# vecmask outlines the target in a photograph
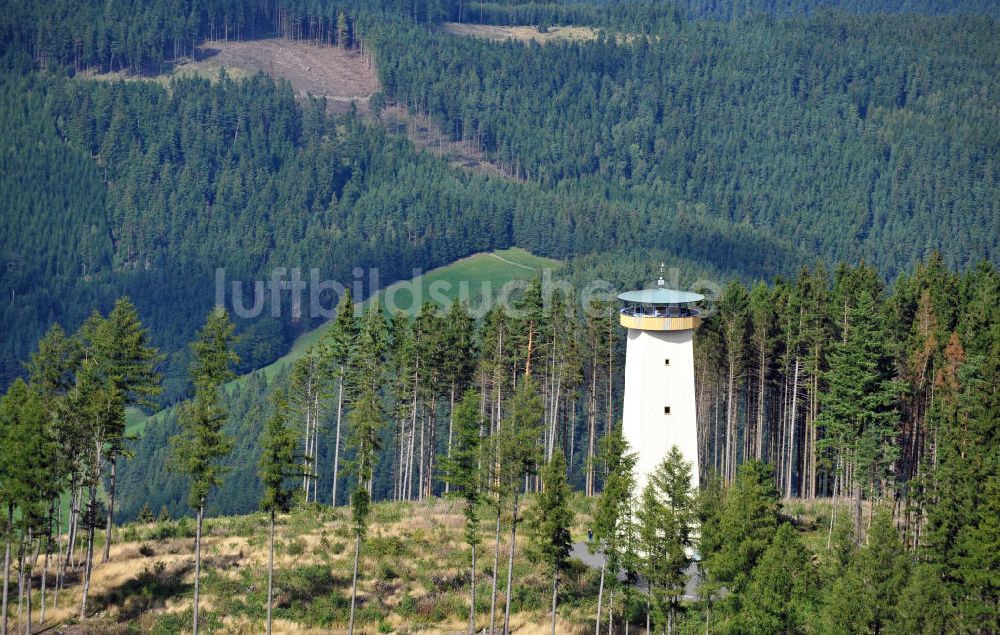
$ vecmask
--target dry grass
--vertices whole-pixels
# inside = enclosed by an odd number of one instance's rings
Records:
[[[590,27],[570,26],[553,26],[548,28],[546,32],[540,32],[536,26],[497,26],[480,24],[458,23],[445,23],[442,27],[443,31],[450,34],[468,36],[495,41],[514,40],[525,42],[533,41],[543,44],[551,42],[580,41],[592,41],[597,39],[597,30]]]
[[[463,538],[464,518],[458,501],[436,499],[419,503],[383,503],[375,506],[372,526],[362,558],[359,597],[369,616],[358,632],[453,633],[466,629],[467,551]],[[77,623],[81,593],[78,575],[69,580],[59,599],[59,609],[51,609],[51,589],[45,627],[57,632],[85,633],[166,632],[178,632],[190,619],[193,576],[192,538],[157,539],[167,530],[189,532],[189,520],[179,523],[136,525],[121,529],[109,563],[94,565],[88,621]],[[335,605],[349,597],[353,546],[347,509],[308,507],[281,518],[276,534],[276,597],[287,609],[276,618],[274,633],[343,633],[342,612],[316,614],[308,606],[328,596]],[[266,518],[258,515],[207,520],[203,546],[202,611],[209,623],[208,632],[261,633],[267,557]],[[527,559],[523,532],[519,532],[516,571],[519,592],[528,590],[543,601],[512,615],[512,627],[524,634],[550,632],[547,604],[548,577]],[[485,519],[477,582],[487,599],[492,559],[492,523]],[[585,633],[591,609],[568,605],[560,614],[559,633]],[[506,574],[507,529],[501,540],[501,581]],[[308,586],[308,571],[319,572],[320,586]],[[579,515],[574,535],[582,535],[586,511]],[[290,606],[304,616],[304,621],[288,618]],[[481,611],[478,628],[488,626],[488,615]],[[39,602],[36,577],[35,619]]]
[[[357,51],[281,39],[265,39],[240,42],[207,42],[201,48],[201,54],[207,58],[197,64],[219,65],[251,72],[262,71],[273,77],[286,78],[298,96],[303,97],[308,94],[318,97],[326,97],[331,109],[345,111],[353,101],[362,109],[366,108],[368,98],[378,90],[378,82],[373,68]]]
[[[263,72],[275,78],[287,79],[298,97],[302,98],[310,94],[316,97],[325,97],[331,111],[346,112],[353,101],[362,112],[367,110],[368,98],[378,90],[378,82],[373,67],[358,52],[332,47],[274,38],[244,41],[208,41],[198,48],[195,58],[182,61],[165,73],[154,77],[132,76],[117,72],[104,74],[82,73],[82,77],[99,80],[151,80],[166,84],[174,77],[195,76],[215,81],[223,67],[231,78],[237,79]]]

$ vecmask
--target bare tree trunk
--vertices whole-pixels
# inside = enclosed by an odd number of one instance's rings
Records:
[[[31,557],[29,558],[25,567],[26,583],[26,614],[25,631],[26,635],[31,635],[32,613],[32,582],[34,570],[36,564],[40,541],[34,545],[34,548]],[[28,540],[30,545],[33,539],[31,530],[29,530],[29,536]]]
[[[430,410],[428,420],[428,434],[427,457],[426,482],[425,486],[426,490],[426,497],[429,498],[433,496],[433,480],[435,469],[435,465],[437,442],[436,433],[437,425],[436,421],[437,413],[437,408],[436,397],[432,397]],[[369,482],[369,487],[371,487],[372,482]]]
[[[837,510],[837,503],[838,489],[840,485],[840,473],[842,462],[842,457],[838,456],[834,480],[830,519],[827,544],[827,550],[831,549],[832,543],[832,534],[834,529]]]
[[[504,633],[509,633],[510,612],[511,604],[512,577],[515,551],[516,545],[516,535],[519,497],[519,493],[515,488],[513,506],[513,512],[511,530],[511,543],[509,549],[509,559],[508,566],[507,583],[505,595],[505,602]]]
[[[791,398],[792,400],[790,416],[788,454],[788,466],[786,475],[785,490],[785,498],[791,498],[794,468],[795,450],[795,437],[797,406],[799,363],[799,359],[796,359],[795,365],[793,385]]]
[[[24,596],[25,575],[24,574],[25,570],[26,554],[27,546],[22,539],[19,547],[18,562],[18,594],[17,617],[17,630],[20,631],[22,623],[22,612]],[[30,531],[29,533],[29,545],[30,543]]]
[[[606,566],[606,557],[602,563],[597,606],[595,622],[595,635],[600,635],[601,625],[601,616]]]
[[[608,606],[608,635],[613,635],[613,614],[614,590],[613,586],[609,593]]]
[[[551,631],[552,635],[556,635],[557,613],[557,596],[558,574],[558,570],[556,570],[553,575],[552,600],[552,616]]]
[[[726,398],[726,430],[725,441],[726,445],[724,463],[725,482],[729,483],[734,479],[735,473],[735,409],[734,404],[735,398],[735,372],[736,360],[730,355],[728,366],[727,397]]]
[[[425,443],[426,415],[420,416],[420,436],[419,453],[418,476],[418,487],[417,500],[421,501],[424,497],[425,459],[426,454]]]
[[[311,449],[312,435],[312,414],[311,401],[307,398],[305,418],[304,441],[304,449],[303,458],[304,464],[302,488],[305,494],[305,502],[309,502],[310,484],[310,480],[314,467],[314,461]]]
[[[361,539],[360,534],[356,536],[352,580],[351,604],[349,622],[349,627],[348,631],[349,635],[353,635],[356,602],[357,582],[359,558],[361,543]]]
[[[597,370],[597,358],[595,354],[593,359],[591,377],[591,388],[589,398],[589,405],[588,420],[589,426],[585,494],[589,497],[594,496],[594,467],[593,463],[595,454],[595,444],[597,397],[596,392]]]
[[[447,457],[450,462],[452,451],[453,431],[455,396],[456,388],[454,380],[451,384],[450,398],[448,434],[447,449]],[[450,491],[450,482],[446,479],[444,491],[447,495]]]
[[[607,396],[607,425],[605,434],[610,434],[613,429],[613,355],[614,333],[614,326],[609,326],[608,335],[608,355]]]
[[[855,537],[858,544],[861,544],[862,536],[862,519],[863,515],[862,510],[862,498],[861,479],[855,475],[854,491],[855,499]]]
[[[204,506],[204,500],[201,500],[197,512],[195,550],[194,600],[193,605],[193,635],[197,635],[199,623],[199,605],[200,581],[201,559],[201,541]]]
[[[766,365],[765,346],[762,342],[760,350],[758,374],[757,415],[754,448],[754,458],[758,461],[762,459],[763,434],[765,401]]]
[[[93,555],[95,524],[96,488],[96,483],[92,483],[89,488],[89,496],[87,518],[87,549],[84,574],[84,581],[81,605],[80,620],[86,619],[87,602],[89,593],[93,562]]]
[[[110,562],[110,551],[112,539],[113,517],[116,492],[116,473],[117,457],[113,457],[110,463],[109,502],[106,521],[106,536],[102,559],[102,563]]]
[[[474,543],[471,547],[470,589],[470,602],[469,635],[474,635],[475,631],[476,579],[476,546]]]
[[[80,511],[80,507],[82,500],[82,487],[77,487],[77,477],[75,472],[72,479],[70,519],[68,530],[67,552],[63,564],[63,573],[67,570],[73,560],[79,520]]]
[[[723,469],[723,462],[720,458],[720,447],[719,432],[720,428],[719,415],[720,408],[718,402],[717,395],[716,393],[714,401],[714,422],[713,426],[714,430],[713,461],[717,474],[721,472],[724,478],[725,476]]]
[[[266,629],[267,635],[271,635],[272,629],[272,614],[273,592],[273,571],[274,549],[275,521],[275,512],[272,510],[270,514],[269,541],[268,570],[267,607],[267,619]]]
[[[561,375],[555,383],[553,403],[550,427],[550,432],[549,445],[547,449],[546,462],[551,461],[555,446],[558,414],[562,380]]]
[[[490,619],[490,634],[495,632],[496,603],[497,599],[498,565],[500,545],[501,514],[500,500],[497,503],[497,512],[495,536],[495,546],[493,567],[492,580],[491,614]]]
[[[6,542],[4,564],[4,574],[2,600],[2,631],[2,635],[7,635],[8,629],[8,604],[9,580],[11,549],[11,543],[13,531],[13,521],[14,505],[12,502],[8,504],[8,519],[6,531]]]
[[[412,495],[412,477],[414,465],[414,458],[415,442],[417,426],[418,406],[417,396],[419,378],[415,369],[414,376],[413,394],[411,405],[411,428],[408,452],[409,457],[407,462],[408,464],[406,486],[406,500],[410,500]]]
[[[573,470],[575,450],[575,434],[577,418],[577,399],[572,399],[572,405],[569,424],[568,426],[569,430],[569,447],[568,449],[569,461],[567,465],[567,479]]]
[[[40,584],[40,612],[39,623],[44,624],[45,619],[46,605],[47,571],[49,567],[49,563],[51,547],[51,525],[46,539],[46,544],[43,562],[43,566]]]
[[[319,433],[321,410],[318,391],[314,393],[313,402],[314,409],[313,418],[314,423],[312,432],[313,466],[311,482],[312,490],[312,499],[314,503],[318,502],[319,461],[319,454],[318,450],[319,444]],[[308,491],[306,499],[308,503]]]
[[[64,554],[61,537],[61,496],[57,496],[56,501],[56,545],[57,549],[56,568],[56,578],[53,596],[53,610],[57,609],[59,592],[62,582]]]

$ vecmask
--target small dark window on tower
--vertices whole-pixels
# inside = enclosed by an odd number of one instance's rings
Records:
[[[667,415],[671,414],[671,407],[669,406],[665,406],[664,409],[664,414]]]
[[[664,361],[666,366],[668,366],[670,365],[670,361],[669,359],[665,359]]]

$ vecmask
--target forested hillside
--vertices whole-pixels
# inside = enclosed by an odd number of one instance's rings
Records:
[[[592,199],[624,200],[662,220],[684,214],[681,205],[699,206],[693,213],[767,230],[829,260],[866,258],[891,276],[937,249],[950,266],[966,266],[982,257],[995,258],[1000,233],[995,154],[1000,142],[996,102],[987,96],[997,92],[1000,69],[990,43],[1000,38],[996,22],[972,18],[870,17],[825,14],[809,20],[758,20],[737,24],[667,24],[645,36],[611,33],[597,42],[539,46],[459,38],[401,25],[371,34],[385,93],[409,108],[430,115],[455,136],[475,145],[511,174],[546,186],[587,192]]]
[[[396,629],[435,615],[506,627],[512,610],[536,617],[563,599],[575,627],[595,615],[693,632],[994,632],[998,627],[1000,292],[1000,65],[996,3],[983,1],[779,0],[648,2],[466,2],[462,0],[11,1],[0,14],[0,420],[0,496],[8,543],[4,608],[32,619],[34,598],[67,586],[78,618],[96,629],[150,627],[140,616],[193,589],[193,604],[173,604],[165,621],[221,629],[228,612],[253,632],[263,630],[264,541],[297,505],[313,530],[309,570],[279,571],[275,611],[298,626]],[[667,457],[654,488],[635,497],[629,452],[618,433],[624,344],[614,301],[588,301],[581,291],[599,278],[620,289],[648,286],[660,261],[679,270],[673,286],[709,292],[694,346],[702,491],[693,493],[682,460]],[[243,284],[242,306],[257,305],[253,283],[294,267],[347,284],[376,268],[382,286],[478,252],[514,246],[563,262],[554,295],[538,280],[483,316],[464,304],[389,315],[374,298],[378,284],[322,301],[337,317],[287,369],[230,380],[276,359],[322,317],[292,311],[287,293],[258,318],[231,316],[216,303],[216,271]],[[332,48],[374,67],[381,85],[364,108],[333,115],[321,99],[299,96],[279,76],[169,77],[208,40],[268,37]],[[391,517],[457,491],[465,518],[434,532],[448,575],[383,566],[410,553],[382,529],[428,541]],[[143,557],[172,536],[196,539],[195,553],[103,592],[121,522],[128,527]],[[492,164],[489,175],[450,165],[383,125],[384,108],[427,125]],[[476,24],[546,30],[555,25],[587,27],[587,40],[522,41],[474,38]],[[567,564],[570,541],[582,518],[607,561],[599,573]],[[683,597],[689,554],[697,546],[703,583],[699,598]],[[160,411],[133,439],[125,413]],[[219,572],[242,559],[244,546],[257,560],[243,577]],[[263,518],[212,523],[215,516],[259,509]],[[246,542],[226,557],[217,530]],[[216,605],[198,616],[201,577]],[[641,576],[654,586],[645,603],[631,585]],[[307,549],[293,530],[283,554]]]
[[[296,104],[288,87],[259,76],[248,81],[179,79],[167,89],[155,84],[86,82],[43,76],[7,77],[3,85],[5,139],[9,141],[2,181],[6,204],[3,243],[3,319],[20,329],[4,331],[4,379],[16,376],[32,342],[53,321],[76,326],[96,307],[106,310],[118,295],[130,295],[154,331],[157,342],[169,355],[164,402],[172,402],[184,393],[185,342],[193,333],[201,307],[214,299],[215,268],[224,267],[230,280],[263,280],[274,267],[318,268],[322,278],[350,282],[354,267],[378,267],[383,283],[409,277],[413,268],[429,269],[478,251],[518,244],[539,253],[562,258],[598,250],[614,235],[619,246],[635,246],[700,262],[728,274],[764,275],[771,271],[789,271],[801,258],[799,251],[765,232],[690,215],[655,224],[652,211],[638,215],[624,202],[590,201],[584,195],[466,174],[412,148],[406,141],[352,116],[339,120],[327,118],[322,102]],[[281,320],[262,318],[247,325],[240,347],[245,370],[273,361],[310,320],[291,320],[286,310]],[[49,175],[53,187],[39,187],[38,174]],[[660,251],[668,235],[678,241],[668,252]],[[49,231],[57,211],[66,217]]]
[[[950,268],[996,258],[998,129],[995,103],[997,26],[975,2],[935,6],[962,17],[928,17],[918,5],[899,4],[896,15],[873,14],[871,3],[843,3],[844,12],[795,17],[822,4],[747,3],[748,18],[721,20],[718,5],[572,4],[352,3],[342,4],[151,3],[136,11],[126,3],[86,3],[71,11],[60,3],[14,2],[0,20],[3,67],[4,209],[2,277],[5,324],[0,380],[10,382],[37,337],[55,320],[75,327],[95,306],[106,310],[120,294],[132,297],[169,357],[164,404],[184,394],[185,347],[210,296],[215,266],[250,280],[275,267],[319,267],[325,277],[342,279],[355,266],[380,266],[384,282],[488,248],[518,245],[563,260],[616,249],[647,249],[652,261],[678,257],[744,280],[794,274],[803,263],[866,259],[890,279],[937,250]],[[249,38],[272,34],[322,45],[352,48],[374,57],[384,89],[378,98],[429,116],[455,139],[476,147],[517,182],[470,177],[417,152],[370,121],[327,119],[321,103],[296,103],[287,88],[258,77],[245,82],[181,80],[166,88],[141,82],[110,84],[60,78],[86,70],[154,73],[193,51],[202,38]],[[592,24],[603,33],[597,41],[546,46],[485,42],[427,28],[442,20]],[[273,360],[308,323],[265,319],[241,326],[243,370]]]
[[[572,292],[547,296],[539,280],[527,286],[509,310],[495,309],[477,323],[462,304],[387,317],[378,301],[355,311],[346,297],[331,328],[291,368],[271,380],[256,374],[227,392],[219,388],[232,374],[232,325],[223,309],[214,309],[192,345],[195,397],[150,422],[138,443],[125,437],[122,408],[147,400],[157,390],[156,352],[129,302],[121,300],[107,317],[95,315],[72,337],[53,327],[30,360],[29,384],[16,380],[1,403],[7,503],[28,512],[18,534],[24,554],[58,526],[55,542],[61,544],[61,505],[49,504],[67,486],[72,495],[68,544],[88,545],[78,559],[89,576],[97,544],[109,549],[117,533],[104,513],[148,523],[158,507],[163,518],[197,512],[199,532],[204,515],[248,513],[286,489],[285,507],[353,505],[352,525],[338,528],[334,537],[356,536],[355,559],[367,528],[370,501],[422,502],[458,489],[466,500],[467,540],[475,542],[496,521],[495,554],[501,551],[501,526],[508,531],[512,573],[520,497],[535,501],[527,519],[541,551],[566,542],[574,516],[560,507],[570,485],[595,499],[591,526],[604,554],[628,575],[663,580],[652,610],[658,621],[682,619],[699,630],[705,619],[732,633],[759,622],[801,632],[853,624],[851,632],[914,629],[923,623],[988,633],[998,617],[994,582],[998,476],[997,391],[1000,357],[1000,274],[988,263],[957,275],[933,258],[889,288],[870,266],[804,270],[794,282],[728,286],[696,337],[695,362],[700,465],[704,488],[694,497],[679,456],[667,458],[656,486],[675,501],[668,517],[655,493],[638,499],[619,423],[622,344],[614,305],[597,302],[584,308]],[[702,599],[680,598],[696,516],[704,582]],[[606,610],[635,622],[643,605],[615,578]],[[343,624],[346,611],[344,584],[331,581],[317,595],[342,598],[326,619]],[[569,569],[573,597],[594,599],[584,575]],[[823,515],[803,520],[801,502],[825,498]],[[652,558],[653,548],[680,549],[671,564]],[[522,595],[503,593],[518,611],[537,609]],[[395,605],[369,601],[365,606],[386,617]],[[279,478],[267,481],[265,467],[280,459]],[[112,510],[98,503],[97,487],[104,483]],[[538,583],[529,579],[515,587],[527,593]],[[880,585],[872,594],[856,592],[864,584]]]
[[[3,320],[21,331],[4,329],[5,378],[15,375],[31,332],[41,332],[53,320],[76,326],[94,307],[108,307],[117,295],[130,294],[157,332],[157,343],[180,356],[168,366],[167,379],[182,375],[187,364],[183,346],[200,320],[200,308],[214,299],[214,269],[224,267],[230,280],[264,279],[271,267],[319,268],[325,278],[349,281],[353,267],[379,266],[384,281],[410,276],[411,267],[429,268],[474,252],[510,244],[510,212],[483,180],[457,173],[381,130],[350,119],[338,123],[326,117],[322,103],[298,105],[287,88],[262,77],[243,82],[179,80],[166,89],[149,83],[89,83],[38,76],[4,82],[4,137],[10,144],[5,155],[4,292]],[[244,368],[254,368],[275,358],[303,325],[287,319],[283,323],[266,317],[249,325],[243,341]],[[42,187],[36,175],[49,173],[54,188]],[[175,399],[186,388],[168,384],[168,396]]]

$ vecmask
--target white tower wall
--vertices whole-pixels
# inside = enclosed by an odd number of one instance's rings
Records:
[[[692,486],[697,488],[699,471],[694,376],[692,329],[672,330],[645,330],[628,328],[623,415],[623,433],[632,450],[638,454],[636,472],[638,497],[647,483],[647,475],[653,472],[674,445],[678,446],[683,456],[692,466]]]

